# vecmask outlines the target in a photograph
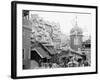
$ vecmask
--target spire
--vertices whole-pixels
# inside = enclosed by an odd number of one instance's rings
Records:
[[[71,30],[70,33],[73,34],[77,32],[78,34],[82,34],[82,30],[78,25],[78,21],[77,16],[75,16],[74,21],[74,26]]]
[[[78,27],[78,22],[77,24],[78,20],[77,22],[77,17],[76,15],[75,22],[75,27]]]

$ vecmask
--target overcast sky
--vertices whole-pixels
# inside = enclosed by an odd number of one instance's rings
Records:
[[[52,12],[45,12],[31,11],[30,14],[38,14],[40,18],[41,16],[44,20],[48,20],[50,22],[55,22],[60,24],[61,32],[64,34],[69,35],[71,29],[73,28],[76,21],[76,15],[77,17],[77,22],[79,27],[82,28],[83,32],[84,35],[88,34],[89,36],[91,33],[91,22],[92,18],[91,20],[91,14],[82,14],[70,13],[66,13]]]

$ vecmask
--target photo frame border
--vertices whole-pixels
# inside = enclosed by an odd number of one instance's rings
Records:
[[[77,5],[69,4],[65,4],[51,3],[47,3],[37,2],[33,2],[19,1],[12,1],[11,4],[11,78],[15,79],[30,78],[35,78],[46,77],[50,77],[63,76],[67,76],[78,75],[93,74],[97,74],[98,72],[98,7],[96,6],[82,5]],[[20,76],[22,77],[17,76],[17,4],[24,4],[31,5],[29,4],[33,5],[31,4],[35,5],[39,5],[52,6],[68,7],[72,7],[83,8],[92,8],[96,10],[96,26],[95,24],[96,28],[96,34],[95,32],[96,36],[96,71],[95,72],[91,72],[77,73],[73,73],[65,74],[67,73],[61,74],[56,74],[44,75],[30,76],[32,75],[28,76]]]

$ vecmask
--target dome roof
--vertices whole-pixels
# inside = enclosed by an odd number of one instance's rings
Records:
[[[70,34],[72,35],[79,34],[77,35],[82,35],[83,32],[81,28],[77,26],[79,25],[75,24],[77,25],[71,29]]]

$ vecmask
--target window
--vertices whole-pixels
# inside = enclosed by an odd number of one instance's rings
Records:
[[[79,39],[80,38],[76,37],[74,39],[74,45],[79,45]]]
[[[24,52],[25,49],[23,49],[23,54],[22,55],[24,60],[24,54],[25,50]]]

